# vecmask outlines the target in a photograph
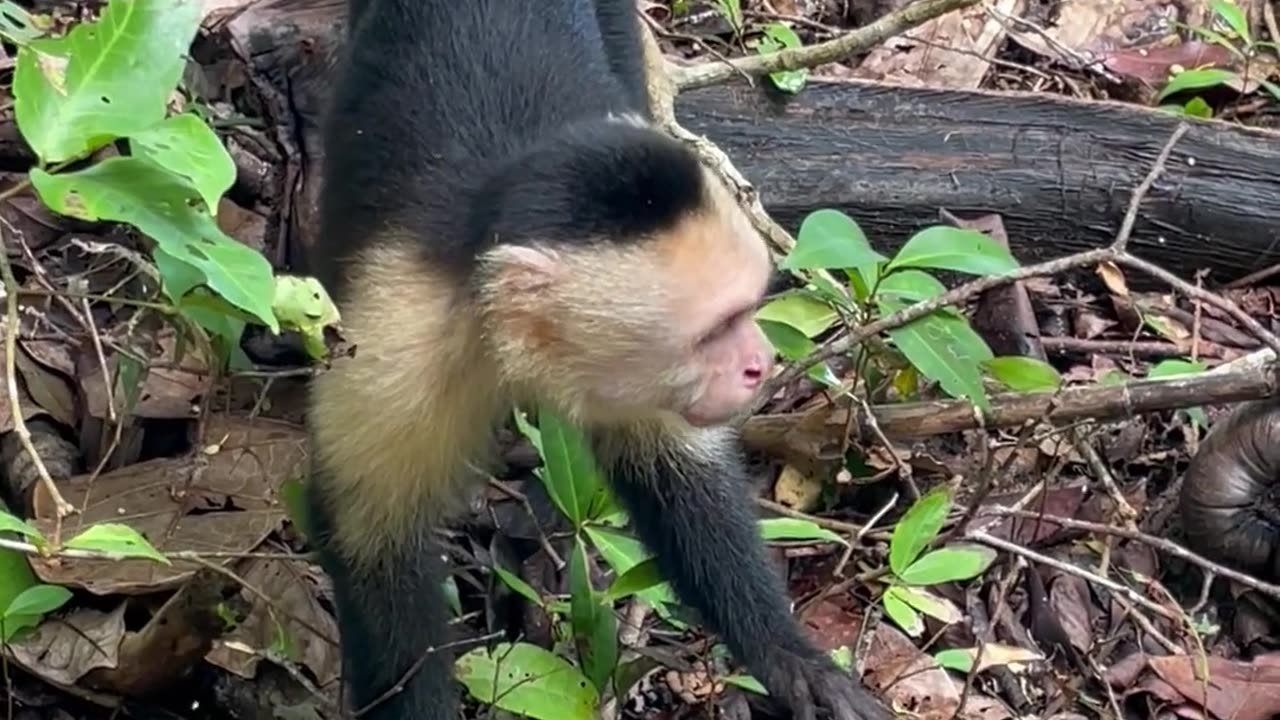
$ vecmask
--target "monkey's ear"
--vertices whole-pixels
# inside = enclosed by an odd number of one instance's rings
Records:
[[[486,253],[488,262],[492,264],[494,281],[506,291],[527,292],[542,290],[554,284],[565,273],[566,269],[558,254],[549,249],[523,245],[501,245]]]

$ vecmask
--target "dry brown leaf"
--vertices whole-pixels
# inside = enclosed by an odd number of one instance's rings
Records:
[[[1043,32],[1015,27],[1010,32],[1011,37],[1025,48],[1049,58],[1070,60],[1059,48],[1065,48],[1068,52],[1087,59],[1098,58],[1117,49],[1163,41],[1177,42],[1176,28],[1168,21],[1177,19],[1179,3],[1169,0],[1066,0],[1059,4],[1057,17],[1050,26],[1041,28]]]
[[[9,655],[15,662],[34,675],[57,685],[71,686],[87,673],[98,668],[115,668],[118,661],[118,650],[126,631],[124,615],[128,603],[120,602],[112,611],[106,612],[88,608],[79,608],[53,622],[46,620],[36,627],[30,635],[11,645]]]
[[[12,410],[8,392],[3,377],[6,355],[3,345],[0,343],[0,433],[10,432],[14,427]],[[34,402],[26,391],[25,385],[19,373],[18,384],[18,394],[24,420],[29,420],[45,412]],[[4,332],[4,323],[0,321],[0,333]]]
[[[1103,61],[1104,67],[1119,76],[1136,79],[1153,86],[1160,86],[1167,82],[1174,67],[1193,68],[1211,65],[1222,67],[1230,66],[1234,58],[1230,51],[1220,45],[1193,40],[1172,45],[1157,44],[1118,50],[1105,54]]]
[[[820,478],[804,473],[791,464],[784,465],[774,486],[774,498],[778,503],[802,512],[808,512],[816,507],[822,496],[823,484]]]
[[[79,420],[75,395],[70,380],[48,369],[30,357],[20,347],[15,357],[17,370],[21,375],[27,392],[34,402],[56,420],[68,427],[76,427]]]
[[[988,15],[981,3],[961,10],[947,13],[886,41],[872,50],[852,73],[854,77],[903,85],[948,89],[976,89],[984,79],[990,66],[989,58],[1005,39],[1006,31],[1002,23]],[[1026,0],[996,0],[997,7],[1006,14],[1020,15]]]
[[[233,416],[210,416],[205,443],[223,442],[220,451],[208,456],[158,459],[132,465],[100,476],[90,485],[85,474],[56,483],[64,497],[83,512],[64,525],[64,536],[73,535],[94,523],[125,523],[141,533],[161,551],[192,551],[249,552],[281,524],[286,512],[277,495],[282,482],[302,474],[306,455],[305,434],[298,426],[268,419]],[[32,568],[44,582],[80,587],[100,595],[116,593],[139,594],[171,589],[187,579],[198,566],[177,560],[171,567],[140,559],[115,562],[63,559],[56,565],[41,559],[31,559]],[[164,536],[177,514],[184,511],[181,492],[188,494],[185,512],[169,537]],[[45,517],[35,522],[44,533],[52,534],[53,522]]]
[[[177,333],[172,327],[158,333],[157,341],[160,346],[160,356],[152,359],[153,366],[147,373],[138,397],[137,403],[132,409],[133,414],[140,417],[163,419],[182,419],[196,417],[197,401],[208,392],[211,380],[207,363],[198,347],[189,342],[185,343],[180,365],[176,359]],[[104,377],[97,363],[85,363],[80,371],[80,385],[90,416],[105,419],[108,415],[108,396]],[[115,378],[118,356],[111,356],[107,362],[111,375]],[[123,401],[117,391],[115,400],[119,411]]]
[[[1160,679],[1189,702],[1208,711],[1217,718],[1236,720],[1266,720],[1280,715],[1280,654],[1258,656],[1252,662],[1234,661],[1216,656],[1207,657],[1208,673],[1212,681],[1207,683],[1197,677],[1195,668],[1200,658],[1186,655],[1149,658],[1148,665]]]
[[[922,652],[900,631],[886,623],[880,623],[876,628],[867,653],[862,659],[867,669],[865,679],[868,685],[880,691],[894,706],[910,710],[913,717],[923,720],[943,720],[955,717],[964,685],[963,681],[937,665],[932,657]],[[977,720],[1013,720],[1015,713],[998,700],[984,694],[975,686],[969,693],[959,718]]]
[[[326,632],[330,640],[338,640],[338,630],[334,617],[321,606],[314,568],[304,562],[261,559],[252,559],[242,570],[242,576],[248,583],[272,599],[277,609],[274,619],[267,605],[255,594],[242,590],[242,595],[254,605],[248,616],[234,631],[215,643],[215,648],[205,657],[209,662],[247,679],[254,679],[262,655],[252,650],[265,650],[278,645],[282,624],[290,659],[308,668],[322,688],[339,679],[341,658],[338,648],[296,622],[289,616],[300,617],[316,628]]]

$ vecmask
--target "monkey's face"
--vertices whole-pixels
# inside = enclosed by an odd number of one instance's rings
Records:
[[[619,241],[500,246],[486,254],[483,290],[488,338],[507,383],[521,395],[551,402],[580,421],[601,423],[626,422],[670,411],[701,427],[727,421],[750,402],[773,368],[773,351],[752,318],[767,288],[772,269],[767,247],[725,190],[715,185],[707,205],[653,236]]]

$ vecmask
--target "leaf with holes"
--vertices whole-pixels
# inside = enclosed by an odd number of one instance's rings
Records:
[[[133,155],[148,159],[163,167],[188,179],[200,193],[211,213],[215,215],[219,200],[235,181],[236,169],[233,160],[214,131],[199,117],[191,112],[170,117],[151,127],[129,135],[129,144]]]
[[[64,36],[38,39],[18,51],[13,84],[16,120],[21,133],[45,165],[81,157],[113,140],[147,129],[164,119],[168,100],[180,79],[188,53],[202,17],[202,3],[197,0],[110,0],[97,21],[80,23]]]
[[[552,652],[528,643],[500,643],[492,649],[477,648],[459,657],[455,663],[456,676],[474,698],[503,710],[538,720],[594,720],[599,696],[594,686],[578,669]]]
[[[129,223],[156,241],[160,248],[174,257],[203,271],[207,285],[229,302],[254,316],[274,332],[279,332],[279,326],[273,311],[274,281],[270,264],[259,252],[225,235],[205,209],[199,193],[185,178],[147,160],[131,157],[112,157],[79,172],[52,175],[37,168],[31,171],[31,180],[43,202],[56,212],[90,221],[106,220]]]

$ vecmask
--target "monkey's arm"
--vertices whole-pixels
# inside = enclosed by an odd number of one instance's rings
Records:
[[[600,457],[606,458],[614,491],[629,511],[633,524],[683,601],[694,607],[766,688],[793,708],[798,720],[813,720],[815,704],[830,708],[836,720],[876,719],[892,717],[872,696],[804,638],[797,622],[792,617],[783,584],[767,563],[750,499],[751,488],[730,430],[681,428],[677,433],[669,428],[665,431],[641,430],[599,439]]]

